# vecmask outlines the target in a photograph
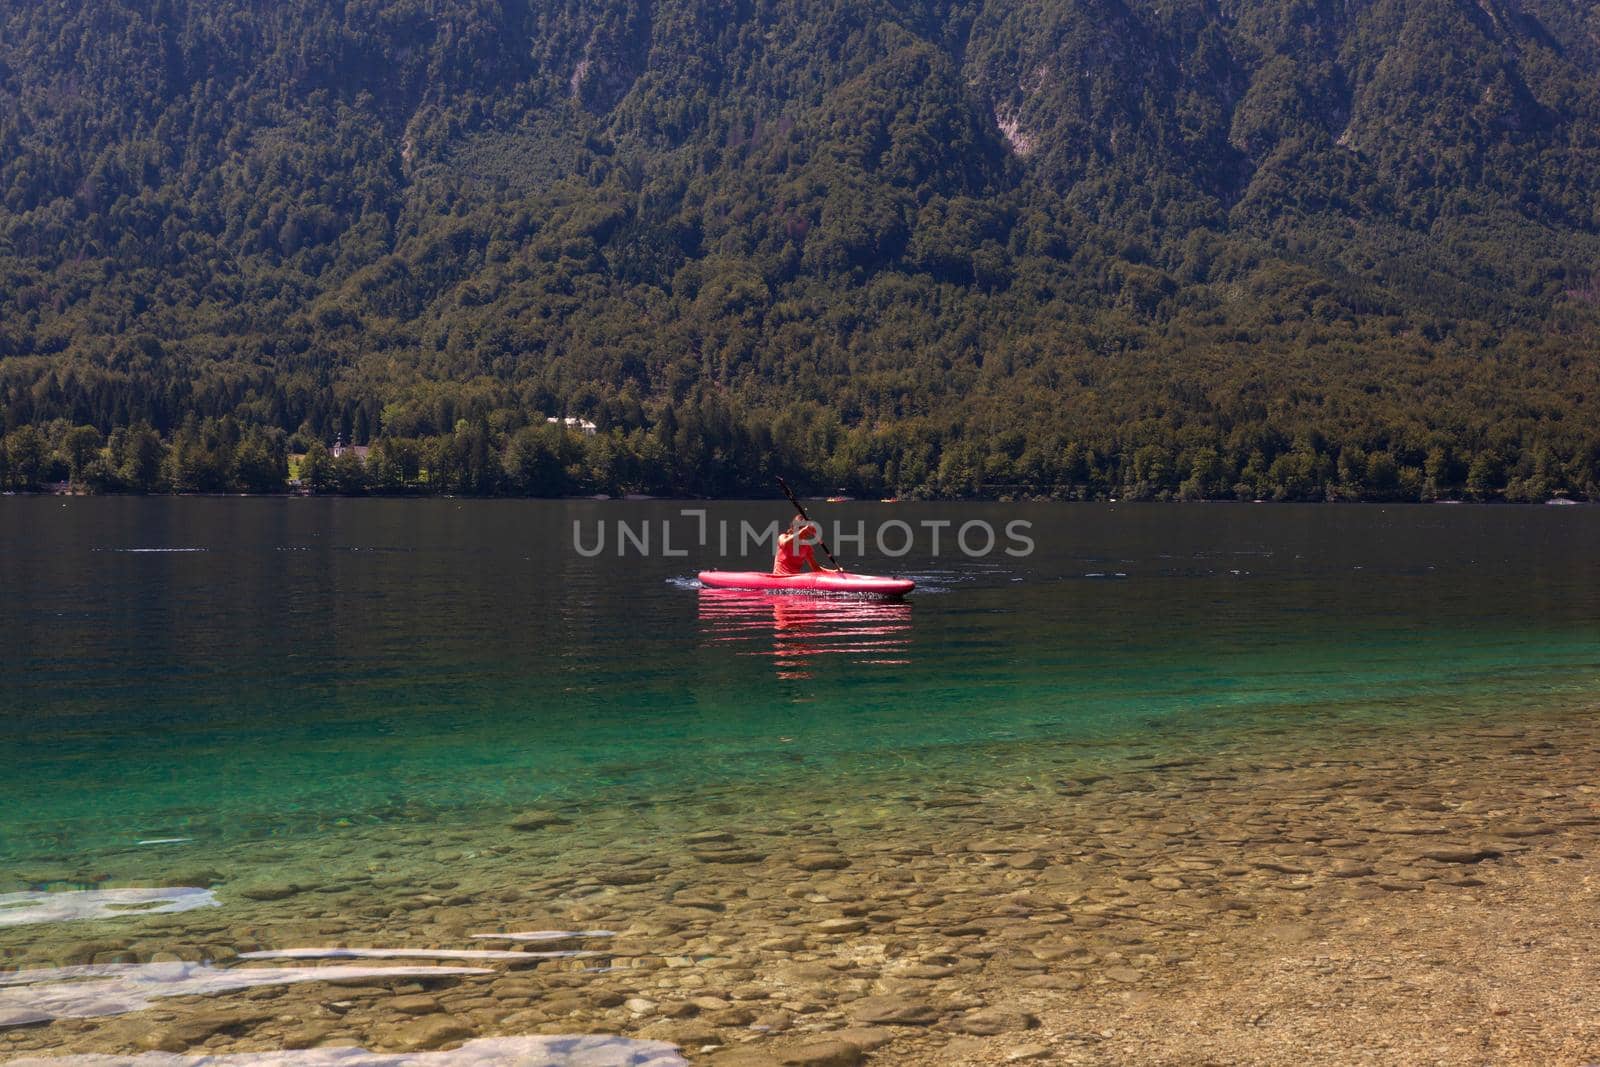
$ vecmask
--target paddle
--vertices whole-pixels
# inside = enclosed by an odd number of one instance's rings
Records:
[[[802,518],[809,522],[811,521],[805,509],[795,494],[787,483],[781,476],[777,476],[778,483],[789,500],[794,506]],[[843,572],[843,569],[821,536],[821,527],[817,524],[818,534],[818,543],[838,571]]]

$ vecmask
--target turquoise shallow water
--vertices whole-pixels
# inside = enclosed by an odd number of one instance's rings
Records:
[[[104,861],[116,881],[138,881],[140,841],[179,838],[201,852],[253,841],[288,843],[375,824],[503,823],[509,809],[778,804],[808,792],[846,805],[891,781],[971,784],[1029,773],[1029,753],[1043,747],[1180,753],[1197,746],[1313,743],[1318,731],[1343,723],[1447,727],[1452,717],[1492,710],[1506,718],[1592,703],[1600,691],[1600,509],[1568,508],[999,505],[818,505],[825,518],[1031,522],[1036,551],[1029,557],[930,555],[925,537],[904,561],[868,558],[861,569],[916,574],[923,587],[903,605],[716,595],[694,587],[698,567],[739,563],[706,549],[685,557],[583,556],[572,549],[573,524],[673,520],[676,546],[691,543],[698,523],[667,502],[0,499],[0,766],[0,868],[22,889],[36,870]],[[710,522],[780,518],[775,505],[709,505]]]

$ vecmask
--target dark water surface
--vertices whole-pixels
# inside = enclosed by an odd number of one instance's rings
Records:
[[[718,522],[780,518],[776,505],[709,504],[712,548],[670,558],[615,555],[615,521],[672,520],[674,549],[692,545],[698,526],[679,503],[7,498],[0,506],[0,868],[12,889],[45,888],[35,871],[102,863],[114,883],[139,884],[141,859],[271,839],[285,845],[380,824],[502,824],[512,809],[654,807],[755,810],[805,793],[864,803],[888,782],[972,783],[1026,774],[1037,745],[1080,745],[1085,753],[1179,753],[1198,746],[1312,742],[1337,723],[1439,724],[1487,709],[1509,718],[1590,703],[1600,691],[1600,508],[818,504],[830,522],[882,519],[1030,520],[1037,550],[1028,558],[929,556],[927,536],[905,560],[867,557],[860,569],[916,575],[922,588],[900,605],[702,593],[692,579],[701,566],[740,565],[714,552]],[[612,528],[606,554],[590,560],[572,550],[574,521],[592,545],[597,522]],[[650,848],[656,831],[641,824],[639,847]]]

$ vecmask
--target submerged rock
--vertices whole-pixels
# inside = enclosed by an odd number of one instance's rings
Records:
[[[385,1006],[391,1011],[406,1015],[415,1015],[424,1016],[438,1013],[442,1010],[436,997],[421,994],[396,997],[386,1002]]]
[[[405,1051],[431,1051],[475,1037],[472,1029],[456,1017],[441,1013],[435,1013],[406,1022],[381,1035],[379,1043]]]
[[[140,1042],[143,1048],[169,1052],[180,1052],[206,1041],[218,1034],[239,1034],[247,1032],[259,1024],[271,1018],[271,1014],[260,1010],[210,1009],[183,1015],[171,1022],[151,1029]]]
[[[1460,864],[1475,864],[1486,860],[1500,858],[1504,853],[1493,848],[1481,847],[1447,847],[1427,850],[1420,854],[1422,858],[1441,863]]]
[[[777,1062],[787,1067],[854,1067],[864,1061],[864,1052],[860,1047],[845,1041],[823,1037],[781,1050],[776,1055]]]
[[[760,862],[766,858],[766,854],[758,851],[734,847],[725,849],[693,849],[690,854],[700,862],[720,864],[746,864]]]
[[[240,888],[234,891],[240,896],[253,901],[267,902],[283,900],[296,895],[304,891],[301,886],[291,883],[276,883],[270,884],[249,886]]]
[[[1011,1031],[1020,1031],[1036,1028],[1039,1024],[1039,1019],[1030,1013],[987,1008],[969,1012],[950,1023],[952,1029],[962,1033],[978,1036],[992,1036]]]
[[[850,1014],[854,1021],[875,1024],[924,1026],[930,1025],[940,1018],[941,1013],[927,1001],[905,996],[886,995],[865,998],[850,1005]]]

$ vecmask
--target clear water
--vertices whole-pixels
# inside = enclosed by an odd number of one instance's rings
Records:
[[[450,1051],[414,1053],[374,1053],[361,1048],[345,1047],[260,1053],[203,1054],[148,1052],[132,1056],[92,1054],[26,1058],[11,1061],[13,1067],[686,1067],[687,1062],[673,1046],[660,1042],[639,1041],[600,1035],[578,1035],[477,1039]]]
[[[3,498],[0,515],[0,892],[43,890],[138,884],[174,856],[246,855],[258,842],[289,850],[379,826],[504,826],[510,811],[639,812],[636,841],[607,838],[606,847],[660,848],[662,820],[692,826],[731,810],[755,818],[811,795],[842,809],[921,791],[1032,775],[1038,752],[1079,752],[1085,760],[1228,746],[1313,745],[1324,731],[1351,728],[1446,728],[1454,717],[1492,713],[1506,718],[1593,706],[1600,686],[1600,508],[1003,505],[818,505],[828,519],[1032,521],[1032,557],[930,558],[925,541],[904,561],[865,557],[859,569],[917,575],[923,587],[902,605],[718,595],[694,587],[698,567],[762,565],[698,550],[687,557],[583,556],[572,550],[573,523],[675,519],[685,540],[697,525],[670,503]],[[775,505],[709,505],[710,523],[783,517]]]

